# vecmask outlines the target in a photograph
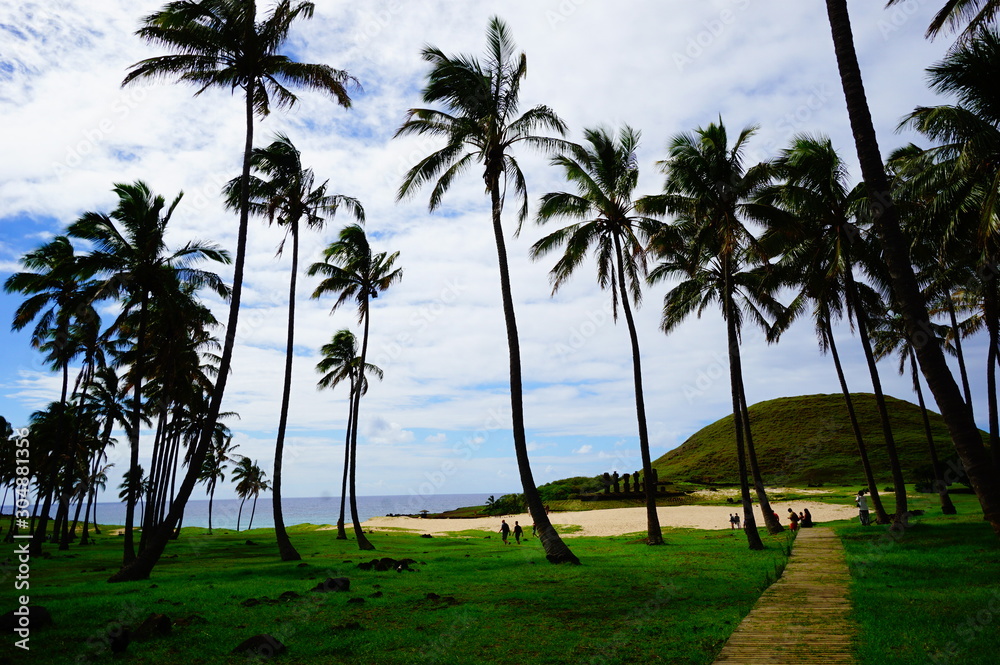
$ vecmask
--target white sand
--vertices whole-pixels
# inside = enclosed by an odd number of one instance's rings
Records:
[[[565,536],[615,536],[646,531],[646,509],[641,507],[568,512],[555,512],[550,514],[550,520],[557,528],[561,525],[574,525],[582,528]],[[527,513],[494,517],[455,519],[429,519],[405,517],[376,517],[365,522],[363,526],[373,529],[386,528],[399,529],[435,535],[445,535],[450,532],[466,530],[499,531],[501,519],[505,519],[512,528],[517,520],[529,536],[532,520]],[[659,507],[657,510],[661,526],[702,529],[730,529],[729,514],[739,511],[742,515],[741,507],[735,505],[717,506],[691,506]],[[816,523],[849,519],[857,516],[857,509],[850,506],[833,505],[814,501],[784,502],[780,501],[771,505],[786,526],[789,507],[800,513],[805,508],[809,509]],[[759,526],[763,526],[759,507],[755,506],[755,515]]]

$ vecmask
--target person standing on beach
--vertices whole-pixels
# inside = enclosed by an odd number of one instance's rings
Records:
[[[868,505],[865,496],[865,490],[860,490],[857,495],[856,501],[859,511],[859,519],[861,524],[866,526],[870,524],[870,518]]]
[[[521,538],[523,534],[523,529],[516,520],[514,525],[513,532],[516,542],[516,544],[520,545]]]
[[[506,545],[508,544],[508,538],[511,530],[509,525],[507,524],[505,520],[502,520],[500,531],[503,543]]]
[[[738,512],[733,514],[733,515],[735,522],[735,528],[737,529],[741,529],[741,518],[739,513]]]

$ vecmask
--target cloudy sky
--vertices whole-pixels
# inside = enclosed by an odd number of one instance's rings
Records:
[[[349,111],[310,91],[291,112],[277,112],[257,124],[258,146],[284,131],[330,190],[361,199],[375,248],[399,252],[405,278],[375,302],[372,313],[371,358],[385,370],[385,381],[372,387],[361,408],[359,494],[502,492],[519,490],[510,434],[506,347],[487,197],[475,173],[456,183],[438,213],[427,212],[427,192],[397,204],[394,195],[404,171],[440,144],[424,139],[391,140],[407,109],[416,106],[427,69],[418,53],[428,43],[450,53],[482,53],[488,18],[500,13],[530,62],[521,98],[524,109],[543,102],[558,111],[578,141],[583,128],[627,123],[642,131],[640,194],[658,192],[663,180],[655,168],[672,136],[721,119],[734,132],[751,123],[761,127],[749,150],[751,159],[771,158],[796,132],[827,133],[852,165],[855,159],[823,2],[794,0],[653,0],[385,1],[355,2],[318,0],[314,20],[297,24],[285,51],[300,59],[345,69],[362,84]],[[141,17],[160,8],[161,0],[64,0],[42,3],[13,1],[0,5],[0,110],[5,151],[0,164],[0,278],[18,269],[17,258],[59,233],[85,210],[108,211],[114,206],[113,183],[142,179],[166,198],[185,193],[170,226],[173,248],[195,237],[235,249],[236,219],[220,204],[219,185],[238,173],[244,131],[241,99],[219,90],[194,98],[190,87],[164,83],[119,87],[130,64],[160,53],[133,36]],[[524,363],[526,423],[537,481],[639,468],[628,331],[611,320],[608,294],[599,290],[589,264],[552,298],[548,274],[556,257],[531,262],[527,250],[545,231],[530,223],[508,245]],[[242,416],[231,423],[242,452],[270,468],[280,399],[289,261],[274,254],[282,234],[258,221],[252,223],[239,339],[224,407]],[[679,444],[699,428],[727,414],[729,399],[722,318],[713,311],[666,337],[657,328],[664,287],[647,290],[638,320],[654,458]],[[286,462],[286,496],[322,496],[337,492],[346,406],[346,390],[316,391],[317,350],[339,328],[356,326],[353,311],[329,312],[331,301],[309,300],[314,280],[300,279],[294,384]],[[943,55],[948,39],[927,43],[922,34],[938,2],[913,0],[886,12],[879,2],[852,2],[855,38],[883,153],[915,137],[893,133],[899,118],[916,105],[936,102],[924,84],[924,69]],[[839,392],[832,362],[819,355],[811,326],[801,321],[774,347],[747,329],[743,349],[749,402],[791,395]],[[58,396],[58,383],[28,347],[27,333],[5,333],[0,381],[0,413],[21,427],[30,413]],[[519,153],[534,210],[539,195],[565,188],[559,173],[541,156]],[[855,391],[871,390],[856,341],[843,329],[839,338]],[[303,264],[315,261],[346,218],[303,236]],[[882,370],[887,393],[910,399],[910,386],[888,362]],[[0,317],[9,322],[19,297],[0,294]],[[111,452],[117,478],[126,465],[126,444]],[[976,367],[983,365],[984,345],[978,340],[970,349]]]

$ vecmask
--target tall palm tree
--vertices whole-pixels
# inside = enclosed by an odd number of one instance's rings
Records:
[[[169,298],[184,285],[195,287],[207,286],[221,296],[227,296],[230,291],[216,274],[193,267],[201,259],[229,264],[229,254],[214,245],[191,241],[175,252],[168,253],[165,240],[168,223],[182,196],[178,195],[168,207],[163,196],[154,195],[146,183],[139,181],[131,184],[116,184],[112,190],[118,195],[118,204],[110,214],[87,212],[69,226],[69,236],[90,242],[94,249],[79,260],[90,271],[101,278],[94,291],[94,299],[121,298],[122,312],[111,328],[120,329],[127,318],[135,314],[135,359],[129,372],[134,393],[130,426],[130,468],[135,469],[139,463],[140,412],[142,407],[142,384],[145,376],[144,357],[146,353],[148,314],[153,302]],[[124,542],[123,566],[130,564],[136,557],[133,541],[134,508],[136,496],[127,503]]]
[[[250,176],[250,200],[251,212],[285,228],[292,245],[285,366],[279,421],[275,447],[275,458],[272,485],[272,501],[275,531],[281,558],[285,561],[297,560],[301,558],[289,539],[283,520],[281,502],[282,460],[290,397],[294,344],[295,299],[298,269],[300,225],[316,230],[321,229],[327,217],[332,218],[340,207],[344,207],[358,221],[364,222],[364,210],[356,199],[342,195],[327,194],[327,181],[317,185],[313,171],[302,166],[300,152],[286,135],[279,134],[271,144],[264,148],[255,148],[251,155],[251,169],[258,174]],[[227,184],[227,206],[238,209],[242,182],[237,178]],[[277,252],[281,255],[284,245],[283,240]]]
[[[536,220],[542,225],[556,218],[569,218],[578,221],[541,239],[532,247],[531,256],[536,259],[560,247],[565,247],[563,254],[550,273],[554,294],[583,261],[592,247],[596,256],[599,286],[611,291],[613,319],[617,320],[620,301],[628,329],[632,352],[634,389],[647,512],[647,544],[662,545],[663,540],[656,509],[656,494],[649,446],[638,339],[631,303],[641,303],[641,279],[646,273],[645,244],[657,231],[658,221],[636,214],[633,197],[638,178],[636,155],[640,134],[625,124],[614,137],[604,128],[585,130],[586,146],[573,145],[565,153],[554,158],[551,163],[563,169],[566,179],[576,186],[577,193],[558,192],[543,195]]]
[[[269,116],[272,104],[278,108],[290,108],[298,99],[288,86],[294,85],[324,92],[345,108],[352,103],[346,87],[355,81],[346,72],[324,65],[297,62],[281,53],[293,24],[299,19],[312,18],[314,3],[280,0],[259,21],[256,0],[174,0],[157,12],[145,17],[137,34],[146,42],[169,49],[170,54],[146,59],[134,64],[123,81],[123,85],[146,79],[171,79],[197,86],[196,96],[210,88],[241,89],[244,95],[246,129],[241,180],[240,213],[230,306],[216,385],[192,459],[167,520],[149,541],[140,560],[112,576],[111,581],[127,581],[147,578],[161,555],[193,489],[208,451],[230,371],[241,300],[250,208],[250,161],[253,145],[254,116]]]
[[[353,408],[354,394],[359,381],[363,381],[361,388],[362,396],[367,390],[367,378],[361,376],[356,336],[350,330],[343,329],[335,333],[330,343],[323,345],[320,350],[322,357],[315,369],[323,375],[318,382],[318,388],[333,388],[341,382],[347,379],[350,390],[349,407],[345,441],[345,456],[339,517],[337,524],[337,539],[347,539],[344,523],[345,519],[345,507],[349,476],[353,478],[354,474],[348,472],[356,467],[356,460],[352,453],[352,433],[356,425]],[[383,377],[383,371],[375,365],[366,362],[364,375],[373,375],[380,381]],[[350,488],[351,495],[355,495],[355,488],[352,480]]]
[[[382,252],[373,254],[363,227],[357,224],[350,224],[341,230],[337,239],[324,250],[324,262],[312,264],[308,271],[309,276],[322,275],[323,279],[313,292],[312,297],[319,298],[326,294],[336,294],[337,298],[330,311],[353,299],[357,305],[359,322],[363,327],[361,351],[357,361],[357,368],[367,368],[366,362],[370,323],[370,301],[402,278],[402,269],[393,267],[399,252],[390,253]],[[354,426],[350,430],[351,460],[356,459],[357,439],[357,424],[359,417],[361,396],[366,382],[360,378],[355,383],[352,397]],[[375,549],[364,535],[358,516],[356,498],[352,490],[350,501],[353,524],[359,548],[363,550]],[[351,488],[355,487],[355,468],[352,462],[350,473]]]
[[[826,0],[826,6],[839,70],[864,182],[875,213],[874,226],[882,246],[883,254],[892,282],[894,296],[909,338],[918,340],[930,326],[929,316],[910,262],[907,243],[900,226],[899,219],[881,157],[856,54],[846,0]],[[928,342],[916,348],[920,368],[947,425],[957,452],[984,511],[984,517],[1000,538],[1000,486],[993,463],[985,449],[977,427],[949,368],[940,346],[932,336]]]
[[[719,303],[726,323],[737,452],[740,465],[741,487],[747,536],[752,550],[762,547],[751,505],[744,456],[748,458],[753,483],[768,531],[776,534],[784,529],[770,507],[753,444],[744,391],[739,343],[744,315],[767,330],[767,316],[778,316],[780,307],[767,286],[764,272],[754,267],[766,264],[768,257],[744,223],[747,206],[773,178],[773,168],[767,163],[744,167],[744,154],[747,142],[757,130],[754,126],[744,128],[730,146],[727,130],[720,120],[690,134],[678,135],[671,141],[668,160],[660,163],[666,178],[663,194],[644,198],[641,207],[645,211],[669,212],[678,217],[677,229],[684,241],[663,243],[654,238],[655,249],[664,259],[648,276],[652,284],[675,274],[685,279],[665,296],[661,330],[670,332],[693,311],[699,314],[712,302]]]
[[[799,135],[781,153],[775,165],[782,182],[767,188],[756,201],[754,213],[768,227],[761,241],[771,253],[782,255],[779,264],[784,283],[799,290],[800,294],[775,324],[771,338],[776,339],[802,311],[805,300],[813,302],[813,316],[822,352],[831,351],[878,524],[889,524],[890,520],[883,506],[833,334],[833,322],[846,314],[853,329],[857,323],[860,335],[867,336],[867,314],[881,308],[881,296],[868,286],[854,278],[855,266],[870,266],[881,260],[863,234],[861,211],[864,192],[861,187],[850,187],[846,166],[827,137]],[[884,401],[877,390],[877,398],[884,435],[889,442],[894,441]],[[875,357],[867,355],[870,371],[874,372]],[[873,384],[877,384],[877,373],[873,373]]]
[[[520,86],[527,70],[526,54],[517,52],[507,26],[500,18],[492,17],[487,30],[487,49],[485,61],[468,55],[450,56],[429,45],[422,51],[422,58],[432,66],[421,97],[426,104],[442,104],[445,109],[411,108],[395,136],[421,135],[444,138],[445,146],[424,158],[407,172],[397,194],[398,200],[410,196],[426,183],[435,181],[429,200],[429,210],[437,209],[456,176],[477,163],[481,164],[483,181],[491,202],[492,227],[499,261],[501,290],[509,353],[513,439],[520,477],[528,507],[537,527],[548,561],[579,563],[551,525],[533,479],[528,454],[523,414],[523,392],[520,352],[504,235],[501,219],[508,184],[521,202],[518,213],[519,226],[527,216],[526,181],[510,150],[517,144],[549,152],[561,146],[560,140],[534,134],[538,129],[565,135],[565,125],[549,107],[539,105],[518,116]]]
[[[997,16],[1000,12],[1000,0],[945,0],[945,4],[933,18],[926,32],[926,37],[932,39],[946,28],[952,31],[960,30],[959,39],[965,40],[969,39],[996,22]],[[892,6],[898,4],[904,0],[888,0],[887,6]]]
[[[248,529],[252,528],[252,521],[257,499],[260,493],[269,490],[269,484],[265,479],[267,474],[254,462],[248,457],[242,456],[234,470],[232,477],[236,483],[236,494],[241,498],[241,502],[238,514],[237,531],[239,531],[242,511],[245,502],[248,498],[253,497],[252,511]]]
[[[876,359],[884,358],[895,353],[899,358],[898,371],[902,376],[909,369],[913,388],[916,395],[921,413],[934,481],[934,489],[938,492],[943,514],[956,514],[956,509],[948,492],[947,485],[944,480],[940,463],[920,382],[920,376],[913,345],[906,336],[902,320],[898,313],[890,311],[874,322],[875,326],[872,332]],[[940,337],[944,335],[943,326],[935,326],[934,332]]]
[[[985,28],[974,39],[956,45],[942,61],[927,69],[930,86],[938,93],[955,97],[957,103],[932,107],[918,107],[902,122],[941,144],[930,150],[936,161],[936,170],[944,170],[952,191],[949,204],[951,220],[943,235],[951,245],[975,251],[972,257],[962,251],[964,261],[974,260],[976,279],[966,286],[966,292],[979,292],[982,304],[982,322],[988,333],[987,387],[990,427],[990,442],[995,469],[1000,473],[1000,417],[998,413],[996,372],[1000,346],[1000,210],[1000,106],[991,77],[1000,63],[1000,31]]]

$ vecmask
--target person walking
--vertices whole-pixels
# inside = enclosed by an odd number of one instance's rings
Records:
[[[509,526],[504,519],[502,521],[499,533],[501,534],[502,540],[505,545],[509,544],[508,539],[511,530]]]
[[[789,508],[788,511],[789,514],[790,530],[794,532],[798,529],[800,519],[797,513],[793,509]]]
[[[859,519],[862,525],[866,526],[870,525],[870,516],[867,501],[864,495],[866,490],[860,490],[857,495],[856,501],[859,511]]]
[[[523,534],[523,529],[516,520],[514,525],[513,532],[517,545],[521,545],[521,538]]]
[[[741,529],[741,518],[739,513],[738,512],[733,515],[735,522],[735,528],[737,529]]]

